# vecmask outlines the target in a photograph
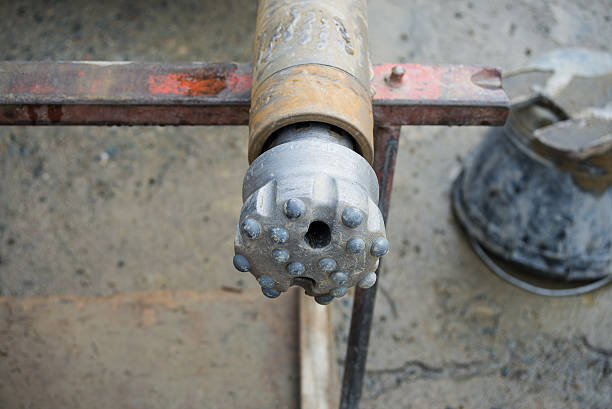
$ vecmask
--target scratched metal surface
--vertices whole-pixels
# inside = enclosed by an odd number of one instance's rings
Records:
[[[333,2],[317,0],[302,0],[290,3],[284,0],[264,0],[260,2],[257,26],[261,28],[259,35],[255,37],[254,54],[253,61],[257,61],[254,82],[261,83],[272,74],[292,66],[308,64],[319,64],[338,68],[355,77],[366,90],[371,90],[370,82],[372,74],[367,33],[367,2],[363,0],[353,0]],[[287,13],[278,13],[282,9],[287,9]]]

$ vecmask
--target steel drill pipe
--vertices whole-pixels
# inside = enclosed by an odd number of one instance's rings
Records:
[[[250,163],[260,154],[268,137],[275,131],[289,124],[305,122],[321,122],[337,126],[351,135],[362,155],[371,163],[373,155],[372,81],[373,74],[368,49],[366,0],[340,0],[336,1],[314,0],[289,1],[285,0],[260,0],[257,15],[254,51],[252,98],[250,116],[249,159]]]
[[[328,304],[335,298],[343,297],[353,285],[369,289],[375,282],[379,260],[389,249],[382,215],[378,207],[378,181],[370,164],[373,159],[372,69],[367,48],[366,0],[314,1],[261,0],[259,4],[256,28],[255,55],[249,128],[249,168],[243,182],[243,206],[236,231],[234,265],[240,271],[250,271],[257,279],[266,297],[275,298],[294,285],[299,285],[320,304]]]

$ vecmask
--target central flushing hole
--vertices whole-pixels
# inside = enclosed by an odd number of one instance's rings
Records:
[[[310,225],[307,232],[305,236],[305,240],[312,248],[316,249],[325,247],[330,244],[331,240],[331,232],[329,226],[325,223],[321,221],[313,221]]]

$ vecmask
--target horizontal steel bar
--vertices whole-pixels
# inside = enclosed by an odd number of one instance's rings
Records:
[[[228,63],[179,63],[173,64],[137,62],[0,62],[0,125],[246,125],[248,121],[251,86],[251,65]],[[456,65],[442,66],[427,66],[415,64],[383,64],[374,66],[374,117],[377,122],[392,125],[500,125],[504,123],[509,109],[509,101],[501,86],[501,73],[495,68]]]

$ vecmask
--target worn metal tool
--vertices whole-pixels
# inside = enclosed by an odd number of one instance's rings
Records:
[[[372,70],[367,47],[366,1],[362,0],[325,1],[319,0],[303,1],[298,4],[279,0],[263,0],[258,4],[249,142],[249,168],[243,182],[243,205],[236,231],[234,266],[241,271],[250,271],[257,279],[264,295],[273,299],[294,285],[299,285],[320,304],[328,304],[336,297],[343,297],[351,286],[370,287],[375,283],[379,258],[388,252],[384,222],[378,206],[378,180],[370,164],[373,159]]]
[[[512,97],[513,107],[504,128],[492,128],[454,184],[453,203],[456,215],[468,233],[477,253],[498,276],[530,292],[551,296],[567,296],[591,291],[612,281],[612,55],[586,50],[566,49],[552,52],[535,61],[528,67],[506,76],[505,85]]]

